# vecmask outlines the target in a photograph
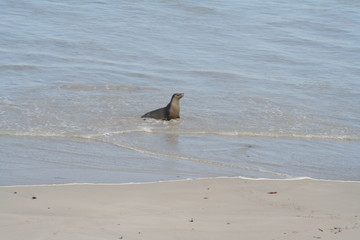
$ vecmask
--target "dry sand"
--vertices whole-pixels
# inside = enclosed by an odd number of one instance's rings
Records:
[[[293,239],[360,239],[360,182],[343,182],[308,180],[252,180],[237,178],[217,178],[210,179],[138,184],[108,185],[97,185],[89,184],[46,186],[0,187],[0,239],[20,240],[62,239],[67,240],[98,239],[145,239],[149,240],[170,239],[223,239]]]

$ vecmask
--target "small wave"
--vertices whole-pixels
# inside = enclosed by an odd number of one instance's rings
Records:
[[[0,65],[0,69],[3,70],[10,70],[23,71],[32,70],[36,70],[39,68],[33,65]]]
[[[285,138],[302,139],[306,139],[327,140],[345,140],[349,141],[352,140],[356,141],[360,140],[360,136],[340,135],[332,135],[310,134],[298,134],[286,133],[282,134],[278,133],[266,133],[244,132],[235,131],[223,132],[214,132],[208,131],[210,132],[194,132],[194,134],[199,135],[214,134],[212,135],[229,136],[248,137],[269,138]]]
[[[178,7],[181,9],[185,10],[185,11],[194,13],[198,15],[199,14],[212,14],[216,12],[216,9],[213,8],[208,6],[202,5],[201,5],[197,2],[192,3],[188,2],[180,1],[174,1],[173,3]]]
[[[345,141],[360,141],[360,136],[340,135],[328,135],[306,134],[303,135],[299,134],[281,134],[261,133],[243,132],[233,131],[225,132],[227,131],[222,132],[212,131],[166,131],[170,128],[157,127],[141,127],[136,129],[119,131],[109,132],[101,134],[95,136],[103,136],[116,135],[136,133],[142,133],[147,134],[151,133],[153,134],[157,134],[174,135],[172,134],[181,135],[214,135],[226,137],[236,137],[259,138],[263,138],[284,139],[288,138],[289,139],[312,140],[322,140]]]
[[[54,133],[48,132],[50,133],[41,132],[43,133],[38,132],[24,131],[0,131],[0,136],[18,137],[65,137],[66,135],[58,133]]]
[[[289,134],[269,133],[260,133],[250,132],[228,131],[195,131],[173,132],[155,131],[151,131],[154,133],[170,134],[189,135],[211,135],[226,136],[233,137],[268,138],[283,138],[311,140],[311,139],[318,140],[328,140],[351,141],[360,141],[360,136],[340,135],[332,135],[310,134],[295,134],[287,133]]]
[[[133,91],[148,90],[152,90],[152,88],[141,87],[129,86],[108,85],[95,85],[77,84],[67,84],[59,86],[60,89],[73,90],[93,91],[99,90],[116,91]]]
[[[283,139],[287,138],[291,139],[314,140],[327,140],[350,141],[360,141],[360,136],[342,135],[332,135],[310,134],[296,134],[286,133],[282,134],[276,133],[259,133],[251,132],[229,131],[167,131],[168,128],[158,127],[160,128],[152,127],[142,127],[137,129],[120,131],[108,133],[105,135],[127,134],[132,133],[145,133],[162,134],[173,135],[171,134],[184,135],[215,135],[227,137],[238,137],[261,138],[266,138]],[[158,122],[153,123],[159,123]]]
[[[180,74],[186,74],[192,76],[196,76],[213,77],[229,79],[237,79],[246,77],[240,74],[241,73],[226,71],[219,71],[213,70],[206,69],[202,70],[173,70],[170,72],[176,72]]]
[[[106,136],[115,135],[119,135],[137,133],[149,134],[182,135],[214,135],[228,137],[236,137],[259,138],[289,139],[312,140],[323,140],[346,141],[360,141],[360,136],[342,135],[331,135],[309,134],[294,134],[258,133],[250,132],[228,131],[172,131],[170,126],[180,124],[182,120],[176,120],[168,122],[160,121],[152,119],[148,121],[154,124],[154,126],[141,126],[134,129],[101,132],[92,134],[88,133],[81,133],[53,132],[29,131],[16,131],[6,130],[0,131],[0,136],[46,137],[60,137],[89,138]]]

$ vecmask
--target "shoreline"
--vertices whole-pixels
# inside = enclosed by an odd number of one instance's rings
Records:
[[[6,239],[148,239],[300,239],[355,239],[360,237],[360,207],[358,203],[360,196],[360,182],[335,181],[308,179],[254,179],[218,177],[220,178],[192,179],[145,183],[105,184],[75,184],[24,186],[0,186],[0,197],[2,201],[0,208],[0,237]]]
[[[231,176],[229,177],[223,176],[218,177],[209,177],[197,178],[175,179],[165,180],[153,181],[135,182],[113,183],[94,183],[88,182],[80,183],[82,182],[76,183],[65,183],[45,184],[23,185],[0,185],[0,190],[1,188],[22,187],[42,187],[61,186],[84,185],[107,186],[114,186],[131,185],[135,185],[163,183],[181,182],[192,181],[210,180],[223,179],[235,179],[255,181],[298,181],[307,180],[324,182],[345,183],[360,183],[360,180],[344,180],[320,179],[309,177],[299,177],[282,179],[270,178],[258,178],[240,177],[242,176],[235,177]]]

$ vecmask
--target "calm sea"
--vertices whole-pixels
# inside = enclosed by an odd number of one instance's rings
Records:
[[[232,1],[159,0],[147,1],[134,0],[114,1],[99,0],[83,1],[26,0],[8,1],[0,1],[0,185],[70,183],[115,183],[226,176],[240,176],[254,178],[290,178],[307,177],[337,180],[360,180],[360,1],[328,1],[260,1],[254,0]],[[176,91],[186,93],[181,102],[181,119],[168,122],[140,119],[141,114],[165,106]]]

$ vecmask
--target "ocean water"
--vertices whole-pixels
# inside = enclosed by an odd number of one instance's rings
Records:
[[[18,0],[19,1],[0,1],[0,185],[71,183],[117,183],[227,176],[238,176],[254,178],[290,178],[307,177],[336,180],[360,180],[360,3],[356,1],[259,1],[255,0],[231,1],[156,0],[152,1],[112,1],[100,0],[86,1]],[[141,119],[141,115],[151,110],[166,106],[174,92],[182,92],[186,95],[181,100],[181,119],[167,122]]]

